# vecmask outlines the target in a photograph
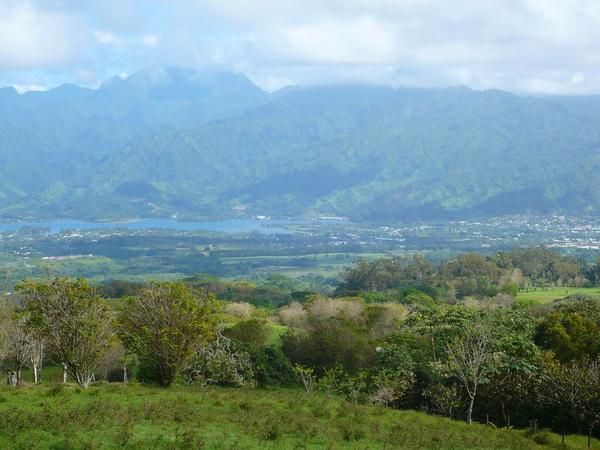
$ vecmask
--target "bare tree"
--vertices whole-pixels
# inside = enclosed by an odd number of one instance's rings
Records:
[[[96,294],[92,286],[84,280],[72,280],[65,278],[56,278],[42,283],[26,282],[17,287],[24,299],[29,316],[28,324],[38,336],[44,336],[46,346],[55,361],[64,364],[65,372],[74,379],[82,387],[87,388],[94,379],[94,372],[108,351],[112,334],[112,316],[108,307]]]
[[[1,298],[0,301],[0,367],[2,366],[7,356],[9,351],[8,338],[10,322],[10,309],[8,304],[5,299]]]
[[[26,367],[31,357],[32,350],[31,337],[27,331],[25,318],[21,316],[17,316],[8,322],[8,331],[7,335],[8,351],[7,360],[9,371],[9,384],[13,387],[19,387],[22,383],[22,369]]]
[[[41,371],[43,363],[44,355],[44,341],[41,339],[30,335],[30,356],[29,361],[33,374],[35,384],[41,383]]]
[[[316,388],[317,382],[316,377],[314,374],[314,369],[309,367],[303,366],[297,363],[294,367],[294,371],[298,379],[302,384],[305,390],[306,394],[310,397],[314,392]]]
[[[8,383],[14,387],[22,385],[22,369],[28,365],[31,365],[34,375],[34,382],[38,384],[43,355],[43,341],[37,338],[28,325],[28,317],[26,312],[16,303],[8,302],[4,300],[0,306],[0,365],[5,359],[9,370]]]
[[[448,363],[448,367],[450,374],[457,378],[463,385],[467,393],[469,400],[466,420],[470,425],[472,422],[472,416],[475,400],[477,395],[478,387],[488,381],[488,377],[492,371],[492,355],[489,344],[489,337],[485,328],[481,325],[476,325],[466,330],[467,331],[461,335],[455,338],[447,347]]]

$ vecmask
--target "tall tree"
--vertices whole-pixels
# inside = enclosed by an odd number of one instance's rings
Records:
[[[143,376],[149,381],[153,381],[162,386],[168,386],[173,382],[177,374],[188,368],[193,362],[201,345],[214,336],[215,330],[212,318],[217,306],[215,294],[209,294],[200,289],[193,289],[183,283],[165,282],[152,284],[137,295],[128,298],[119,318],[119,333],[126,349],[137,356]]]
[[[22,370],[27,366],[32,354],[32,343],[31,336],[28,331],[26,325],[25,318],[21,315],[15,312],[13,319],[7,323],[7,335],[8,353],[6,358],[9,371],[9,384],[13,387],[17,387],[21,385],[22,381]]]
[[[450,374],[457,378],[463,385],[467,393],[469,400],[466,419],[467,423],[471,424],[474,405],[479,386],[487,382],[489,376],[492,372],[492,352],[489,343],[489,335],[485,327],[481,325],[474,325],[468,329],[461,335],[452,340],[447,347],[448,363],[448,367]]]
[[[30,315],[28,323],[32,330],[39,336],[43,336],[50,354],[57,363],[63,364],[66,372],[82,387],[87,388],[94,379],[94,372],[109,349],[111,337],[113,336],[112,315],[108,307],[96,293],[93,287],[87,281],[80,279],[56,278],[43,282],[24,282],[16,288],[24,298],[26,307]]]

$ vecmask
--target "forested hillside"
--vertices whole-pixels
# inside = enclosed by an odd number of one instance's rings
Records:
[[[83,218],[149,216],[212,217],[261,214],[280,216],[331,213],[365,219],[442,218],[470,215],[494,215],[528,210],[594,214],[599,211],[600,97],[561,98],[527,98],[499,91],[475,91],[464,88],[434,89],[397,89],[368,86],[334,86],[286,89],[269,95],[242,75],[159,68],[137,73],[124,80],[115,77],[94,90],[67,85],[45,92],[31,92],[20,95],[10,87],[0,91],[0,215],[5,218],[69,216]]]

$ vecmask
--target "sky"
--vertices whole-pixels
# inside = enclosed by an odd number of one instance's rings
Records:
[[[124,76],[151,66],[164,65],[243,72],[264,89],[272,91],[288,85],[306,85],[332,83],[369,83],[396,86],[468,86],[475,89],[499,89],[535,95],[560,94],[600,94],[600,0],[0,0],[0,86],[14,86],[20,91],[50,88],[66,82],[95,87],[103,80],[115,75]]]

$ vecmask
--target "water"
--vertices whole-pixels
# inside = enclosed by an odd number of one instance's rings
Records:
[[[281,226],[294,223],[299,223],[303,221],[277,220],[253,220],[249,219],[239,220],[230,220],[203,222],[182,222],[170,219],[142,219],[125,222],[98,223],[67,219],[46,222],[28,222],[0,223],[0,233],[17,231],[25,227],[42,228],[47,229],[53,234],[71,230],[121,229],[138,230],[160,230],[193,231],[198,230],[231,233],[243,233],[258,232],[267,234],[284,233],[291,232]]]

